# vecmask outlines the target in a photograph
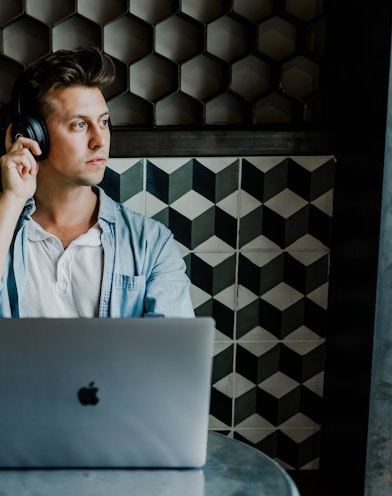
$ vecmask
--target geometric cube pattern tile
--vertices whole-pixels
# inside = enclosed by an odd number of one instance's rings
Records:
[[[210,429],[218,430],[252,445],[275,459],[285,468],[318,469],[320,445],[321,402],[323,394],[325,328],[328,289],[330,237],[332,217],[335,160],[332,156],[294,157],[255,157],[111,158],[102,186],[115,199],[166,224],[172,231],[183,255],[192,284],[191,293],[196,315],[208,315],[214,317],[217,327],[211,389]]]

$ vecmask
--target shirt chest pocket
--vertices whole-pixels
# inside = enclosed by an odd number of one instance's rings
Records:
[[[113,290],[111,301],[112,305],[112,317],[135,317],[142,316],[144,311],[144,300],[146,288],[146,279],[144,275],[138,276],[133,276],[121,274],[115,274],[114,282],[112,292]]]

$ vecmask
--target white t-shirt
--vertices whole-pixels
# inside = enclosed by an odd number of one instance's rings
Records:
[[[101,230],[97,224],[73,241],[65,250],[58,238],[42,229],[35,221],[28,222],[27,272],[27,280],[26,287],[20,302],[20,317],[98,317],[101,284],[103,268],[103,249],[101,243]]]

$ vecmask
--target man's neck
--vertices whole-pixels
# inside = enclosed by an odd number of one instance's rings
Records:
[[[98,214],[99,201],[97,196],[90,187],[85,186],[53,198],[49,192],[44,195],[36,194],[35,198],[36,204],[36,210],[33,215],[33,219],[44,229],[59,238],[65,248],[75,239],[89,230],[89,228],[97,222]]]

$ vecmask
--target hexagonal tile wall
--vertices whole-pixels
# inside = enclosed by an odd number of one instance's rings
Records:
[[[97,45],[112,56],[118,70],[117,77],[111,88],[106,90],[113,125],[154,127],[187,126],[197,129],[210,126],[256,127],[261,125],[317,123],[322,117],[323,82],[321,78],[325,40],[325,10],[322,0],[307,2],[285,2],[238,0],[213,1],[165,0],[158,3],[151,0],[118,0],[111,2],[96,0],[93,4],[87,0],[63,0],[56,2],[48,0],[26,0],[22,2],[3,2],[0,7],[0,70],[6,82],[1,97],[4,102],[9,101],[12,83],[21,71],[51,50]],[[127,108],[135,106],[136,110],[120,110],[125,103]]]

